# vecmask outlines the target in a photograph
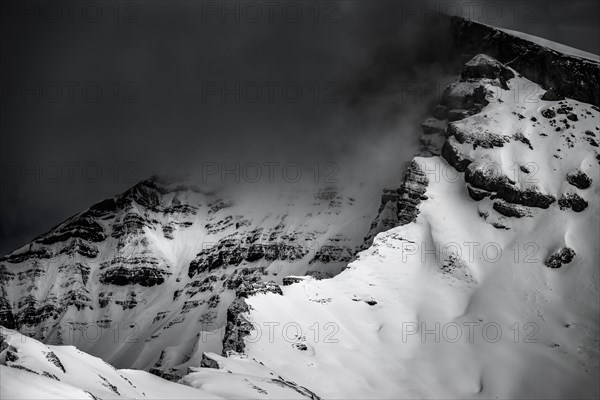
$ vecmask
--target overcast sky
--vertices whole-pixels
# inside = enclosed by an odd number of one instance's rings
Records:
[[[0,130],[0,254],[6,253],[95,202],[119,192],[152,174],[196,168],[204,162],[267,161],[340,164],[340,168],[353,168],[365,177],[390,173],[411,157],[417,143],[418,121],[437,86],[445,84],[451,67],[445,64],[450,41],[444,23],[427,20],[433,10],[457,14],[492,25],[523,31],[599,54],[599,1],[476,1],[454,2],[350,1],[328,2],[282,2],[277,6],[265,6],[269,2],[177,1],[122,2],[116,9],[113,1],[65,2],[3,2],[0,35],[1,111]],[[394,74],[382,74],[378,61],[391,43],[395,52]],[[365,81],[390,89],[383,96],[372,98]],[[421,97],[401,96],[412,85],[426,93]]]

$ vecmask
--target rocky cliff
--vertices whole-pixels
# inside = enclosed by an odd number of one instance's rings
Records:
[[[185,371],[188,365],[198,365],[203,350],[221,352],[221,342],[228,320],[228,309],[238,290],[246,285],[274,280],[280,283],[283,276],[310,274],[329,276],[337,274],[358,249],[376,210],[376,197],[325,186],[309,189],[295,187],[280,191],[236,197],[225,191],[204,192],[193,184],[154,178],[139,183],[121,195],[105,200],[70,218],[27,245],[0,259],[0,324],[48,343],[74,345],[119,366],[151,369],[156,374],[173,378]],[[265,201],[264,196],[279,196],[276,203]],[[172,337],[179,337],[179,344],[173,346]]]

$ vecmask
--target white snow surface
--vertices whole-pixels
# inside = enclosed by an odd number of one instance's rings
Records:
[[[454,123],[460,130],[511,137],[510,143],[490,149],[455,143],[480,166],[494,166],[495,173],[509,176],[519,188],[534,187],[557,198],[566,192],[577,193],[590,204],[582,213],[560,209],[556,202],[547,209],[529,208],[531,215],[522,218],[506,217],[493,210],[490,198],[475,202],[467,193],[464,177],[439,157],[415,158],[430,180],[417,221],[379,234],[371,247],[338,276],[324,280],[307,279],[283,288],[284,296],[271,293],[253,296],[247,301],[252,308],[247,317],[256,329],[246,340],[246,355],[326,398],[599,398],[599,345],[599,212],[600,174],[596,150],[585,131],[599,135],[599,113],[589,105],[568,99],[561,103],[540,100],[544,90],[521,77],[509,81],[510,91],[488,86],[496,94],[481,113]],[[558,109],[561,105],[572,107],[579,120],[553,125],[539,113],[546,108]],[[555,270],[543,264],[552,253],[567,246],[575,251],[575,260]],[[580,191],[566,182],[566,174],[578,168],[592,178],[592,187]],[[534,85],[536,95],[533,99],[517,89]],[[534,148],[512,138],[519,131]],[[520,165],[527,166],[529,173],[521,172]]]
[[[187,382],[175,383],[161,378],[144,371],[127,369],[118,370],[101,359],[82,352],[73,346],[50,346],[6,328],[0,327],[0,338],[4,341],[0,353],[0,399],[38,399],[43,400],[56,399],[60,400],[71,399],[220,399],[235,399],[300,398],[304,397],[296,390],[271,379],[277,377],[250,375],[246,373],[228,373],[211,377],[211,383],[198,388],[190,386]],[[206,369],[208,374],[212,372],[218,374],[218,370]],[[6,356],[10,357],[17,357],[16,361],[9,361]]]

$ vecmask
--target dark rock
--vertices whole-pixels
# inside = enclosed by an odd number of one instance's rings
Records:
[[[9,329],[17,329],[16,322],[16,318],[13,312],[11,304],[8,300],[5,288],[3,285],[0,289],[1,290],[0,295],[0,325],[1,325]]]
[[[547,208],[557,199],[553,196],[542,193],[533,188],[520,189],[514,186],[514,182],[503,175],[499,176],[486,172],[472,163],[467,169],[465,173],[465,181],[475,188],[485,190],[489,192],[494,192],[494,196],[502,199],[509,203],[518,204],[530,207]]]
[[[487,197],[490,197],[492,193],[491,193],[487,191],[475,188],[468,184],[467,183],[467,188],[469,195],[472,199],[476,201],[480,201]]]
[[[451,121],[458,121],[466,118],[470,116],[471,115],[468,110],[460,109],[453,109],[448,112],[448,120]]]
[[[284,380],[280,375],[277,379],[272,379],[271,382],[276,384],[282,387],[291,389],[299,393],[304,399],[304,397],[310,400],[320,400],[322,399],[313,392],[308,389],[293,382]]]
[[[20,249],[6,256],[0,258],[0,261],[6,261],[10,263],[19,263],[30,260],[35,260],[48,259],[54,256],[54,255],[49,249],[45,248],[34,248],[32,243],[28,247],[28,249],[24,250]]]
[[[510,230],[510,228],[498,222],[494,222],[490,224],[496,229],[509,230]]]
[[[132,236],[143,235],[144,231],[144,228],[151,225],[150,221],[138,214],[134,213],[127,213],[120,222],[113,224],[111,236],[115,238],[120,238],[124,236]]]
[[[567,193],[560,198],[558,202],[560,209],[563,210],[571,209],[575,212],[581,212],[588,207],[588,202],[581,197],[575,193]]]
[[[526,138],[522,132],[517,132],[514,136],[515,140],[516,140],[527,145],[531,151],[533,148],[529,139],[527,137]]]
[[[324,245],[319,247],[314,257],[310,261],[309,263],[312,264],[316,262],[330,263],[341,262],[349,262],[353,257],[355,252],[352,249],[345,246],[337,245]]]
[[[244,261],[252,262],[264,259],[268,261],[283,260],[297,260],[303,258],[308,252],[307,248],[299,244],[289,244],[285,242],[264,243],[253,243],[248,246],[249,239],[239,239],[225,238],[220,241],[214,246],[208,249],[202,250],[190,264],[188,271],[188,276],[192,277],[198,274],[209,272],[222,267],[233,266],[239,265]]]
[[[71,289],[62,297],[61,302],[61,306],[66,309],[70,306],[75,306],[79,312],[80,311],[87,308],[92,309],[92,302],[89,296],[89,292],[87,288],[81,287],[82,288]]]
[[[586,139],[591,146],[595,147],[599,147],[598,143],[591,137],[586,137]]]
[[[474,57],[468,62],[464,66],[461,76],[461,80],[473,80],[488,79],[497,80],[502,88],[507,90],[508,88],[507,81],[515,77],[514,73],[500,62],[493,58],[485,54],[479,54]]]
[[[65,254],[72,255],[76,253],[83,256],[87,258],[96,258],[99,253],[99,251],[97,247],[79,238],[75,238],[69,241],[68,245],[62,248],[59,252],[59,254]]]
[[[304,281],[304,278],[300,277],[289,276],[283,278],[283,286],[287,286]]]
[[[452,120],[456,118],[462,119],[479,112],[489,103],[487,97],[493,94],[488,90],[479,82],[461,82],[452,83],[446,87],[442,95],[441,101],[443,106],[448,110],[446,114],[446,119]]]
[[[545,265],[550,268],[560,268],[562,265],[570,263],[574,258],[576,254],[574,250],[570,248],[566,247],[559,251],[553,254],[546,260]]]
[[[117,211],[116,202],[112,199],[107,199],[93,205],[85,212],[86,216],[102,218],[113,214]]]
[[[223,342],[222,355],[226,357],[231,350],[238,353],[243,353],[245,349],[244,337],[249,335],[254,328],[250,322],[242,315],[249,311],[249,307],[243,298],[236,298],[227,309],[227,322]]]
[[[214,294],[208,299],[207,304],[208,308],[216,308],[220,302],[220,298],[218,294]]]
[[[312,277],[317,280],[328,279],[332,277],[333,276],[329,273],[320,271],[312,270],[313,271],[308,271],[306,272],[306,276],[308,276]]]
[[[96,222],[90,217],[74,217],[45,236],[36,240],[43,244],[50,245],[59,242],[66,241],[67,239],[78,238],[90,242],[102,242],[106,237],[102,226]]]
[[[590,187],[592,182],[591,178],[581,170],[576,170],[576,171],[569,173],[566,178],[568,183],[580,189],[586,189]]]
[[[164,272],[155,268],[142,266],[140,267],[134,267],[130,268],[120,267],[113,267],[103,273],[100,277],[100,282],[104,284],[112,284],[122,286],[137,284],[148,287],[162,284],[164,281]]]
[[[493,202],[493,209],[505,216],[509,217],[513,217],[520,218],[531,215],[531,213],[526,209],[517,205],[508,203],[502,200]]]
[[[279,285],[272,281],[267,282],[260,282],[252,283],[246,282],[241,285],[236,291],[236,296],[239,298],[247,298],[254,295],[258,294],[275,293],[273,294],[284,295]]]
[[[541,100],[548,101],[558,101],[566,99],[564,98],[566,97],[562,96],[556,92],[554,88],[551,87],[551,88],[547,90],[541,98]]]
[[[414,159],[409,165],[403,179],[402,186],[395,191],[384,190],[381,204],[378,215],[371,225],[370,231],[365,238],[363,246],[356,249],[356,253],[362,248],[368,247],[372,242],[375,236],[379,233],[397,226],[405,225],[414,222],[417,218],[419,211],[418,207],[421,202],[427,198],[425,195],[429,181],[426,175]]]
[[[459,149],[453,146],[448,139],[443,145],[441,154],[444,159],[459,172],[466,172],[467,168],[473,161],[467,157],[462,155]]]
[[[138,303],[137,300],[137,296],[135,292],[134,291],[130,291],[127,295],[125,299],[126,300],[117,300],[116,299],[115,304],[119,305],[124,309],[122,310],[132,309],[136,307]]]
[[[554,111],[551,109],[545,109],[541,111],[541,115],[546,118],[549,119],[554,118],[556,115],[555,111]]]
[[[47,360],[49,361],[62,371],[63,373],[67,373],[64,366],[58,357],[54,352],[50,351],[51,352],[45,352],[44,354]]]
[[[548,48],[514,36],[493,27],[458,17],[450,17],[450,23],[455,46],[464,53],[469,54],[485,53],[516,70],[526,78],[546,88],[552,88],[559,95],[600,106],[600,65],[596,62],[573,56],[562,54]]]
[[[217,361],[211,358],[205,353],[203,353],[200,365],[200,367],[204,368],[208,368],[219,369],[219,365]]]
[[[475,283],[476,280],[473,277],[469,267],[459,256],[454,253],[450,253],[443,261],[440,267],[441,272],[446,275],[448,275],[465,282],[470,283]]]
[[[405,176],[402,184],[399,190],[399,197],[397,205],[398,215],[398,223],[400,226],[408,224],[415,221],[419,212],[418,206],[424,198],[429,181],[425,174],[416,162],[413,161],[410,166]]]
[[[16,349],[13,351],[9,349],[9,350],[6,351],[5,356],[5,360],[8,362],[16,362],[19,358],[17,354]]]
[[[511,140],[509,137],[488,132],[481,132],[473,133],[467,130],[460,129],[454,124],[449,124],[447,130],[449,136],[454,136],[457,142],[463,144],[465,143],[472,144],[474,150],[478,147],[480,147],[488,149],[502,147]]]
[[[159,368],[153,367],[154,368],[150,368],[148,372],[154,375],[170,381],[175,382],[179,381],[181,378],[177,372],[177,371],[171,368],[167,369],[168,370],[163,370]]]

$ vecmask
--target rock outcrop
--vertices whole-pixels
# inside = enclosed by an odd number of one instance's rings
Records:
[[[531,42],[502,31],[493,27],[458,17],[451,17],[451,25],[455,46],[465,54],[483,53],[488,55],[516,70],[526,78],[553,92],[553,98],[559,99],[565,97],[600,106],[600,65],[592,61],[559,53],[546,47]]]

